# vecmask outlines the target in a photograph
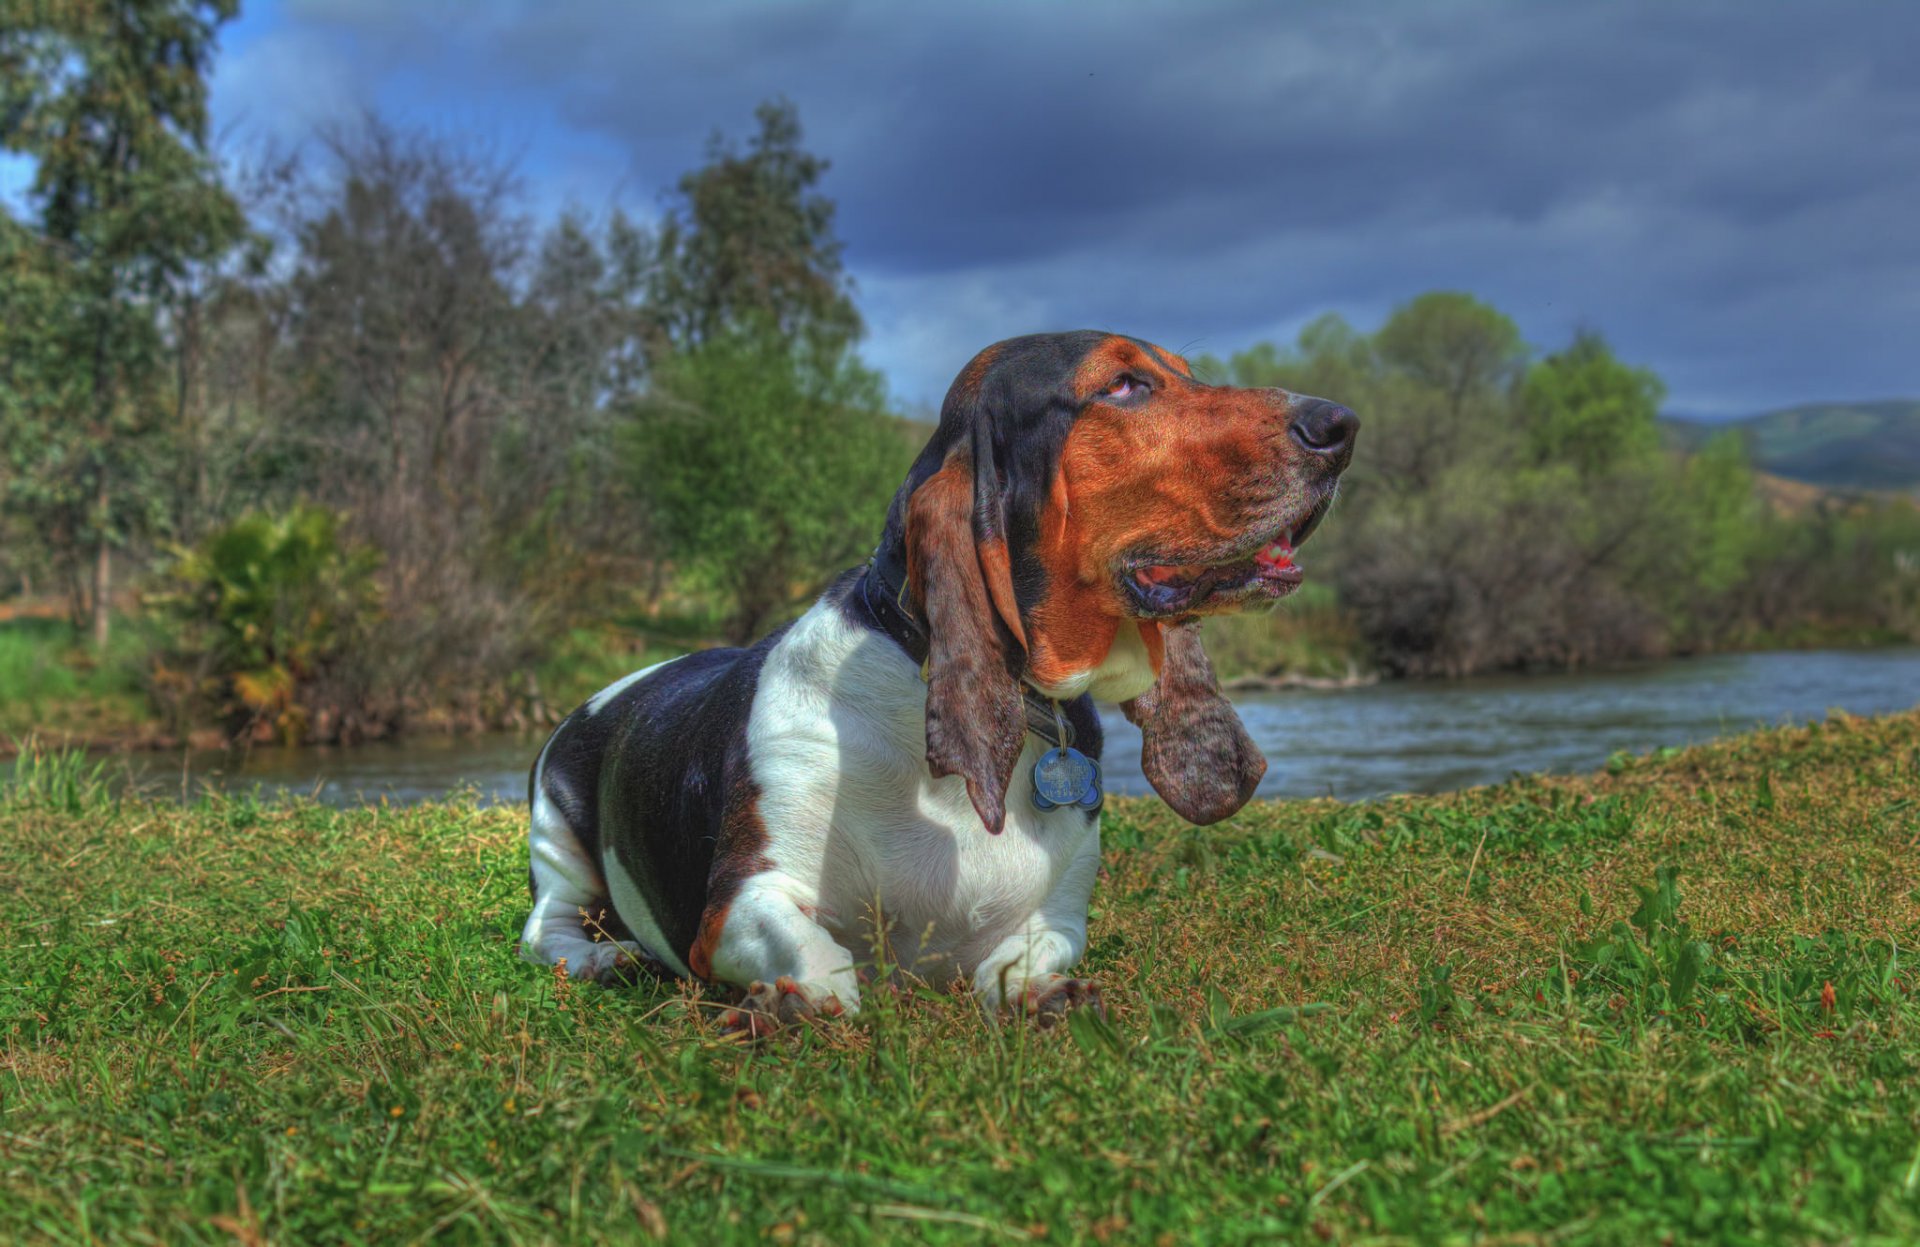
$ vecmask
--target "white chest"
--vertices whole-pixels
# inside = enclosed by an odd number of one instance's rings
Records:
[[[889,956],[897,963],[937,979],[947,964],[962,972],[1035,912],[1098,830],[1097,817],[1069,807],[1042,812],[1032,804],[1031,768],[1045,746],[1031,736],[1015,768],[1007,798],[1006,828],[997,836],[984,829],[959,777],[931,778],[925,759],[925,692],[910,661],[884,638],[848,625],[829,607],[815,607],[767,657],[747,736],[768,840],[765,856],[799,889],[812,894],[816,919],[862,960],[872,957],[875,928],[886,930]]]

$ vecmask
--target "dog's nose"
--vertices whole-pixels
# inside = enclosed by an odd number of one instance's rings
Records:
[[[1292,403],[1291,437],[1303,448],[1314,454],[1330,457],[1344,456],[1350,452],[1359,426],[1359,419],[1353,411],[1342,405],[1317,397],[1297,396]]]

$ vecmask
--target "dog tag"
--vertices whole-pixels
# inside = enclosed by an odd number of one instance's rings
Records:
[[[1034,764],[1032,775],[1034,805],[1043,812],[1065,805],[1076,805],[1085,810],[1097,809],[1102,800],[1098,764],[1074,748],[1061,746],[1044,753]]]

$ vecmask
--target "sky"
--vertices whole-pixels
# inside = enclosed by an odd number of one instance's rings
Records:
[[[1425,289],[1467,289],[1515,317],[1528,341],[1547,351],[1587,326],[1666,379],[1672,412],[1729,417],[1801,402],[1920,395],[1920,162],[1920,5],[1873,0],[1610,3],[1236,3],[1058,0],[1043,4],[819,0],[634,3],[630,0],[251,0],[224,36],[211,99],[223,151],[302,140],[316,125],[373,107],[399,124],[484,139],[520,160],[532,213],[620,206],[652,217],[716,130],[745,137],[758,101],[782,95],[797,104],[809,148],[833,162],[824,182],[870,334],[862,349],[905,405],[934,405],[970,354],[996,339],[1035,330],[1098,327],[1222,357],[1260,340],[1288,341],[1315,315],[1336,310],[1365,330]]]

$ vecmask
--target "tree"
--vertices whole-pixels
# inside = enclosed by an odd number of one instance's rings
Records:
[[[19,225],[9,227],[10,274],[40,270],[0,291],[0,334],[14,339],[0,352],[15,360],[34,354],[39,383],[30,402],[10,404],[8,436],[38,462],[31,491],[9,490],[9,503],[41,513],[67,542],[70,569],[83,542],[92,552],[90,607],[93,641],[103,648],[108,637],[112,549],[144,524],[151,497],[142,491],[139,471],[156,459],[148,443],[164,432],[156,395],[164,369],[163,338],[187,274],[225,252],[243,233],[242,217],[206,152],[206,74],[219,26],[237,13],[236,0],[0,0],[0,146],[35,160],[29,198],[39,214],[25,243]],[[39,258],[22,261],[21,248],[39,248]]]
[[[885,407],[881,379],[846,353],[790,341],[770,324],[736,330],[661,363],[629,437],[627,462],[667,555],[724,593],[731,604],[727,631],[736,642],[748,641],[793,603],[817,592],[826,578],[867,552],[913,449]]]
[[[1261,342],[1231,356],[1226,372],[1232,384],[1245,387],[1281,387],[1295,392],[1327,397],[1352,405],[1362,402],[1359,395],[1372,381],[1379,367],[1369,340],[1337,313],[1325,313],[1304,325],[1291,349],[1278,349],[1272,343]]]
[[[1591,479],[1619,465],[1644,462],[1659,449],[1658,409],[1666,390],[1657,376],[1648,369],[1632,367],[1619,360],[1597,333],[1582,330],[1566,349],[1549,355],[1527,371],[1522,402],[1534,462],[1569,464],[1584,479]]]
[[[827,352],[853,343],[864,331],[841,260],[841,245],[832,233],[834,203],[815,189],[830,163],[801,149],[802,130],[795,108],[787,101],[768,101],[755,110],[759,128],[743,154],[717,133],[710,141],[707,164],[680,179],[677,201],[661,226],[649,302],[657,350],[691,350],[716,337],[747,328],[749,320],[768,325],[786,339],[817,338]]]
[[[680,179],[678,201],[658,233],[646,312],[653,328],[650,391],[635,409],[625,462],[662,553],[721,592],[729,604],[728,633],[743,642],[867,548],[912,448],[885,406],[884,385],[853,353],[862,328],[832,229],[834,204],[816,189],[828,162],[802,149],[800,122],[791,104],[775,100],[757,109],[758,131],[743,154],[721,136],[712,140],[707,164]]]
[[[1517,377],[1526,360],[1527,348],[1510,318],[1468,294],[1449,290],[1426,293],[1399,307],[1377,333],[1372,343],[1384,365],[1443,395],[1448,418],[1460,418],[1470,401],[1506,389]]]
[[[614,414],[631,403],[638,376],[646,238],[617,213],[601,235],[573,214],[538,234],[521,210],[515,169],[483,149],[395,129],[372,117],[324,135],[326,174],[297,205],[287,285],[286,341],[275,366],[297,382],[283,400],[282,435],[297,445],[306,493],[346,513],[345,536],[381,549],[379,644],[362,661],[387,663],[379,683],[418,703],[456,687],[491,698],[507,672],[524,669],[557,619],[612,578],[582,573],[587,557],[632,544],[635,524],[608,515],[620,478],[612,459]]]

